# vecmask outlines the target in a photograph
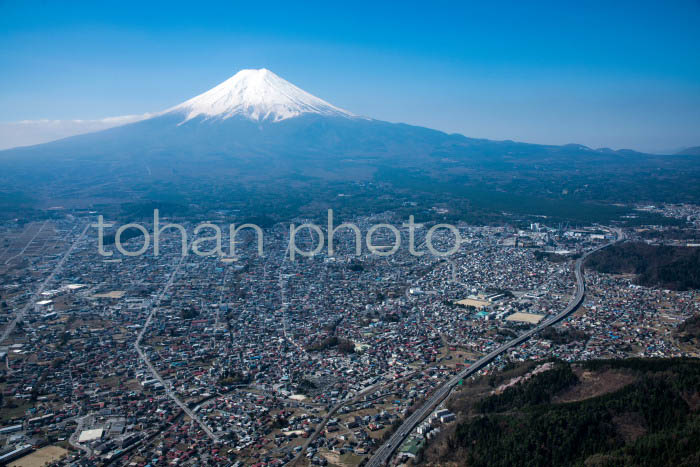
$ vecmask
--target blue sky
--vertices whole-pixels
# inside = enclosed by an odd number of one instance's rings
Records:
[[[163,110],[212,87],[241,69],[266,67],[309,92],[353,112],[385,120],[406,122],[477,137],[558,144],[574,142],[591,146],[663,151],[700,144],[700,1],[643,2],[490,2],[360,2],[331,4],[327,2],[151,2],[147,5],[125,2],[0,1],[0,122],[49,119],[90,119]]]

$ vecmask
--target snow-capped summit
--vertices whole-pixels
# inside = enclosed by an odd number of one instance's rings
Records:
[[[299,116],[303,114],[316,114],[332,116],[354,117],[354,115],[306,92],[270,71],[264,69],[243,69],[227,80],[207,91],[166,111],[166,113],[185,113],[185,121],[198,117],[226,119],[235,116],[241,116],[258,121],[267,120],[275,122]]]

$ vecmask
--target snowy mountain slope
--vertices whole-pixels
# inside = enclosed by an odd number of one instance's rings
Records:
[[[255,121],[268,120],[275,122],[307,114],[315,114],[327,116],[354,117],[354,115],[306,92],[265,68],[256,70],[252,69],[241,70],[232,77],[208,91],[170,109],[164,113],[183,113],[186,121],[198,117],[226,119],[235,116],[242,116]]]

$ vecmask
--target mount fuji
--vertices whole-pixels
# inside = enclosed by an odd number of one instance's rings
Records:
[[[242,70],[227,80],[208,91],[170,109],[164,113],[182,113],[186,115],[186,121],[198,117],[225,119],[237,116],[242,116],[255,121],[271,121],[276,122],[306,114],[354,118],[354,115],[306,92],[264,68],[257,70]]]
[[[22,193],[44,207],[49,203],[88,205],[143,199],[161,199],[163,193],[190,200],[216,192],[220,198],[233,186],[281,193],[313,189],[330,182],[382,184],[400,189],[449,190],[476,187],[501,193],[530,194],[548,197],[572,190],[579,198],[613,200],[670,190],[700,171],[698,159],[687,156],[656,156],[627,151],[595,150],[579,145],[551,146],[469,138],[432,129],[360,117],[308,93],[266,69],[243,70],[208,91],[138,122],[34,146],[0,151],[0,193]],[[610,180],[615,178],[618,188],[611,193]],[[626,186],[621,176],[633,174]]]
[[[323,173],[328,177],[352,178],[363,172],[366,178],[373,170],[360,161],[387,162],[401,154],[401,163],[409,166],[427,157],[441,144],[463,142],[465,137],[407,125],[389,123],[358,116],[331,104],[299,88],[266,69],[240,71],[226,81],[195,97],[143,120],[97,132],[75,136],[40,145],[0,151],[0,163],[11,169],[25,169],[29,177],[51,166],[50,179],[57,174],[78,173],[87,166],[106,171],[104,175],[124,171],[139,179],[147,173],[149,179],[172,175],[173,171],[204,176],[211,170],[233,174],[241,181],[265,180],[292,173],[306,175]],[[348,169],[342,165],[363,166],[360,170]]]

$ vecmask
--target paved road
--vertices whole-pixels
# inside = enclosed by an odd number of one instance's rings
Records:
[[[350,399],[344,400],[340,402],[331,408],[321,422],[316,426],[315,430],[312,434],[302,446],[302,449],[289,464],[294,465],[306,454],[306,450],[311,444],[320,434],[327,424],[331,417],[333,417],[338,410],[344,406],[355,402],[360,399],[364,395],[377,389],[382,384],[376,384],[362,391]]]
[[[366,465],[368,467],[379,467],[387,464],[393,453],[419,423],[429,415],[450,393],[459,381],[472,375],[490,363],[498,356],[511,348],[519,345],[540,331],[562,320],[578,308],[583,301],[585,286],[582,270],[582,264],[586,257],[593,253],[614,243],[621,241],[624,237],[621,231],[616,230],[617,240],[589,251],[576,261],[575,265],[576,287],[576,293],[563,311],[491,352],[467,368],[463,370],[445,383],[417,410],[407,418],[397,430],[375,453]]]
[[[47,220],[46,220],[35,233],[20,252],[13,256],[7,259],[3,264],[7,265],[14,259],[22,256],[31,244],[36,238],[39,234],[44,228],[49,221]]]
[[[381,381],[362,390],[356,394],[340,402],[331,408],[327,414],[316,427],[313,433],[303,445],[302,449],[299,453],[293,460],[289,462],[289,465],[296,465],[301,458],[306,454],[306,450],[311,444],[318,437],[325,427],[330,419],[342,407],[355,404],[361,401],[363,397],[367,395],[394,384],[402,382],[415,376],[421,373],[425,368],[420,369],[395,380],[389,381]],[[435,364],[427,366],[435,366]]]
[[[154,316],[158,309],[162,299],[172,285],[183,262],[186,256],[181,256],[171,275],[152,305],[151,310],[143,327],[139,333],[134,344],[136,350],[139,356],[144,362],[154,378],[158,380],[163,385],[166,395],[170,398],[194,421],[199,424],[202,429],[213,441],[218,442],[219,438],[206,423],[205,423],[183,402],[161,376],[141,347],[141,342]],[[190,243],[188,250],[192,247]]]
[[[85,416],[77,418],[77,425],[75,431],[71,435],[68,440],[70,445],[77,449],[84,451],[87,457],[92,456],[93,452],[89,446],[81,444],[78,441],[79,436],[83,429],[86,419],[91,415],[85,415]]]
[[[67,259],[84,236],[91,224],[87,224],[80,235],[76,239],[68,250],[60,260],[51,273],[40,285],[34,294],[34,296],[29,299],[25,305],[10,323],[5,328],[0,336],[0,345],[11,335],[19,321],[21,321],[29,310],[35,305],[35,301],[52,281],[58,272],[60,272]]]

